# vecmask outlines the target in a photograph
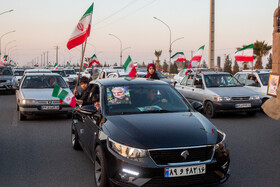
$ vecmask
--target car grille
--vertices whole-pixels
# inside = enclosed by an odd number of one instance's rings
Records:
[[[209,173],[198,175],[182,177],[174,177],[170,178],[158,177],[153,178],[142,187],[154,187],[158,186],[162,187],[169,186],[186,186],[195,185],[208,184],[215,183],[219,182],[220,178],[215,173],[211,172],[212,173]]]
[[[166,165],[169,163],[180,163],[184,162],[203,161],[210,160],[213,154],[213,146],[211,146],[207,147],[192,148],[184,149],[180,149],[160,150],[153,150],[149,151],[150,154],[155,163],[159,165]],[[186,159],[182,156],[181,155],[182,152],[187,150],[189,153],[189,154]]]
[[[236,101],[249,100],[250,97],[232,97],[232,100]]]
[[[50,101],[46,100],[38,100],[37,103],[40,104],[60,104],[58,100],[54,100]]]
[[[0,83],[5,83],[7,81],[5,80],[0,80]]]

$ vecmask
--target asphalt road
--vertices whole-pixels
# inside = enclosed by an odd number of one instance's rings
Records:
[[[70,139],[70,127],[71,121],[62,115],[54,116],[36,116],[27,121],[22,122],[18,120],[16,109],[15,95],[0,94],[0,186],[64,186],[93,187],[93,173],[92,164],[82,151],[74,151],[71,146]],[[232,186],[280,186],[280,145],[280,122],[271,119],[261,112],[254,117],[248,117],[244,114],[227,114],[214,119],[210,119],[217,127],[226,133],[231,155],[231,176],[229,180],[221,186],[225,187]]]

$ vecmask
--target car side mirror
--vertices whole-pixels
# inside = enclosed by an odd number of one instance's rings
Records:
[[[97,112],[97,111],[94,105],[85,105],[87,106],[82,106],[80,110],[80,112],[87,115],[91,115]]]
[[[201,110],[203,105],[201,104],[203,103],[198,102],[194,101],[196,102],[192,102],[192,105],[194,109],[198,111]]]

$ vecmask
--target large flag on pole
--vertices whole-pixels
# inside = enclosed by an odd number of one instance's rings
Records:
[[[205,45],[204,45],[200,47],[191,60],[189,64],[188,68],[193,68],[198,66],[202,58],[203,53]]]
[[[96,64],[100,65],[100,63],[97,58],[95,54],[92,54],[94,55],[90,58],[88,64],[89,62],[88,67],[91,67],[94,63],[98,63]]]
[[[171,59],[175,60],[173,61],[176,62],[186,62],[186,59],[183,52],[178,52],[172,56]]]
[[[251,44],[247,46],[237,50],[238,51],[236,51],[234,56],[236,61],[242,61],[249,62],[253,62],[253,44]]]
[[[70,92],[70,93],[67,91],[63,89],[57,85],[54,85],[54,88],[52,94],[53,97],[58,97],[60,99],[60,103],[62,103],[62,101],[66,103],[72,107],[74,108],[76,105],[76,100],[74,95]]]
[[[129,55],[125,63],[124,64],[124,71],[131,77],[135,77],[136,73],[137,73],[134,63],[132,61],[130,56]]]
[[[84,14],[81,19],[80,19],[71,36],[67,44],[67,47],[69,50],[79,45],[80,45],[85,42],[86,38],[90,36],[91,24],[93,9],[93,3]]]

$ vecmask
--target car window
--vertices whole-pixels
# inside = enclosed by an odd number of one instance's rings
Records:
[[[25,71],[15,71],[14,74],[16,76],[23,76],[24,72]]]
[[[13,73],[11,69],[12,68],[4,67],[0,67],[0,75],[13,75]]]
[[[58,76],[38,75],[36,76],[26,76],[24,80],[23,81],[21,88],[52,88],[55,86],[53,85],[58,85],[58,86],[63,88],[67,88],[67,85],[61,76]]]
[[[110,74],[109,73],[108,78],[114,78],[114,75],[116,74]]]
[[[180,84],[186,86],[187,84],[188,77],[187,76],[185,77],[184,78],[181,82]]]
[[[120,86],[109,86],[105,87],[106,94],[105,99],[106,113],[109,115],[132,114],[147,113],[151,113],[186,112],[190,111],[186,100],[172,87],[168,85],[122,85]]]
[[[201,89],[203,87],[203,83],[201,75],[197,75],[195,79],[194,85],[197,86],[201,86]]]
[[[66,77],[66,75],[64,71],[52,71],[52,73],[56,73],[62,76],[62,77]]]
[[[240,83],[245,84],[247,76],[247,74],[239,74],[239,77],[237,78]]]
[[[245,85],[248,86],[259,87],[260,85],[258,81],[258,80],[255,75],[249,74],[251,75],[248,75]]]
[[[185,75],[185,71],[187,70],[181,70],[179,74],[180,77],[184,77]]]
[[[206,75],[204,76],[205,82],[207,87],[235,87],[242,86],[240,82],[231,75],[229,74],[215,74],[211,75]]]
[[[194,75],[188,75],[187,84],[187,86],[192,86],[193,84],[193,79]]]
[[[262,73],[258,74],[259,76],[259,78],[263,85],[266,86],[268,85],[269,77],[269,73]]]
[[[71,69],[69,71],[68,69],[63,71],[68,75],[76,75],[76,72],[75,71]]]

